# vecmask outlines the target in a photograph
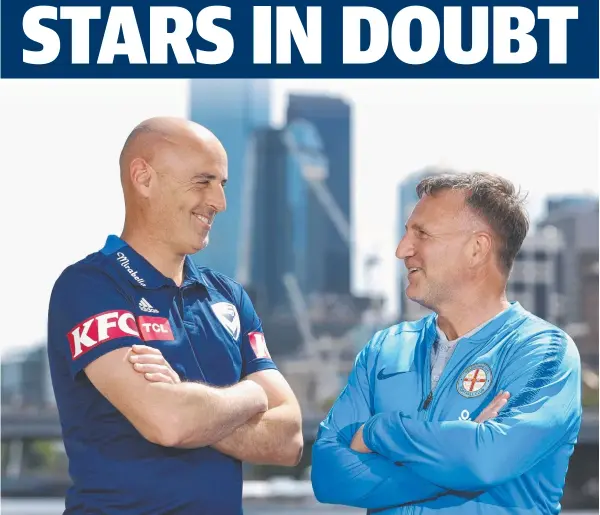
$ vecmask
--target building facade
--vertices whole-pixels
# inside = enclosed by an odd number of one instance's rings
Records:
[[[315,127],[322,142],[323,151],[328,161],[328,174],[323,184],[330,197],[330,204],[335,204],[335,210],[348,224],[351,217],[351,206],[350,187],[352,174],[351,169],[351,107],[345,100],[335,97],[312,95],[290,95],[287,110],[287,126],[303,120],[309,122]],[[349,294],[351,282],[351,252],[347,241],[321,201],[311,197],[309,209],[310,225],[322,224],[322,230],[314,233],[315,242],[308,245],[319,249],[324,258],[314,264],[315,279],[322,283],[315,290],[341,294]]]
[[[241,254],[242,267],[250,272],[244,282],[252,291],[257,308],[262,312],[269,312],[287,302],[287,296],[282,278],[292,267],[292,236],[291,217],[287,195],[289,178],[286,172],[289,161],[289,153],[284,141],[282,129],[265,129],[256,130],[252,137],[252,168],[246,178],[254,186],[251,188],[252,210],[247,214],[252,218],[246,222],[251,237],[243,242],[249,247]]]
[[[520,250],[516,257],[507,286],[507,298],[511,301],[518,301],[523,307],[541,318],[558,325],[561,318],[561,298],[556,278],[560,264],[559,256],[564,246],[561,233],[555,227],[546,227],[537,231],[533,231],[526,237]]]
[[[592,368],[598,370],[598,273],[599,251],[599,208],[598,197],[579,195],[553,197],[548,200],[546,217],[540,222],[539,227],[552,227],[559,231],[563,240],[563,246],[557,257],[557,264],[555,281],[560,300],[558,324],[573,338],[578,347],[583,361]]]
[[[36,409],[56,405],[50,376],[46,346],[40,345],[3,355],[1,367],[1,395],[3,408]]]
[[[562,235],[564,247],[558,258],[559,262],[556,279],[558,290],[561,295],[561,317],[558,322],[564,326],[572,324],[582,323],[583,319],[584,307],[581,295],[582,283],[580,262],[582,255],[593,255],[598,262],[599,236],[599,221],[598,198],[583,196],[567,196],[548,199],[546,216],[539,222],[539,227],[555,227]]]

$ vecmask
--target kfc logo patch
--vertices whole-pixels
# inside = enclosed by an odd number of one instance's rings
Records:
[[[96,345],[118,338],[130,336],[140,337],[136,324],[134,315],[130,312],[122,310],[115,310],[102,313],[89,318],[75,327],[67,334],[73,359],[77,359]]]
[[[138,319],[138,323],[142,339],[145,341],[158,340],[164,340],[173,341],[174,339],[173,333],[171,329],[170,324],[167,318],[147,316],[140,316]]]
[[[258,358],[271,358],[266,343],[265,338],[263,333],[259,332],[250,332],[248,335],[250,344],[257,359]]]

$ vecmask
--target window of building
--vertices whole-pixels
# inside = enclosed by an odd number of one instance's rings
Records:
[[[541,318],[548,319],[548,297],[547,284],[537,283],[534,288],[534,314]]]
[[[559,293],[564,293],[565,290],[564,285],[564,268],[565,266],[563,253],[559,252],[556,257],[555,268],[555,274],[556,288]]]

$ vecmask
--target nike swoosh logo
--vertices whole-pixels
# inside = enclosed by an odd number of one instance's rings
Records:
[[[377,376],[377,377],[378,380],[382,380],[387,379],[396,375],[405,373],[404,371],[391,373],[389,374],[385,374],[384,371],[386,369],[381,369],[383,370],[380,370]]]

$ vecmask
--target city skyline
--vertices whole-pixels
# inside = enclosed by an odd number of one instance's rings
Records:
[[[274,81],[272,125],[276,126],[283,118],[285,96],[292,92],[326,91],[352,102],[354,124],[352,131],[352,220],[354,228],[353,288],[356,293],[380,291],[393,303],[395,295],[396,185],[410,173],[427,166],[440,164],[459,169],[483,169],[502,173],[530,192],[530,212],[538,218],[546,196],[561,193],[598,193],[598,93],[586,82],[566,81],[557,84],[544,81],[467,81],[315,81]],[[159,114],[189,116],[189,81],[132,81],[1,81],[3,119],[0,123],[2,139],[12,142],[2,152],[7,184],[3,207],[5,220],[19,219],[20,224],[6,224],[5,241],[17,242],[21,252],[20,265],[34,281],[35,295],[31,296],[31,286],[23,288],[23,278],[9,277],[7,288],[11,296],[15,322],[6,333],[1,345],[30,345],[44,340],[47,305],[51,286],[64,267],[101,247],[107,233],[119,233],[122,227],[123,208],[117,169],[118,152],[131,128],[142,119]],[[372,253],[381,257],[380,274],[371,280],[361,266]],[[539,170],[546,171],[540,181]],[[4,254],[7,269],[10,262]]]
[[[387,315],[396,312],[398,295],[396,280],[397,262],[394,254],[397,243],[397,187],[402,180],[413,173],[431,166],[457,169],[463,171],[482,170],[501,174],[528,192],[527,208],[533,221],[542,218],[546,196],[567,193],[598,193],[598,157],[600,93],[583,81],[540,82],[532,81],[448,81],[287,80],[276,81],[274,114],[276,124],[278,114],[283,108],[286,91],[299,87],[312,92],[344,96],[352,101],[354,123],[353,138],[353,231],[356,238],[353,271],[354,292],[358,294],[382,291],[389,300]],[[361,270],[372,252],[380,257],[379,272],[372,272],[374,287],[366,283],[367,274]],[[375,175],[377,180],[368,180],[369,175]],[[380,221],[389,221],[384,227]]]

